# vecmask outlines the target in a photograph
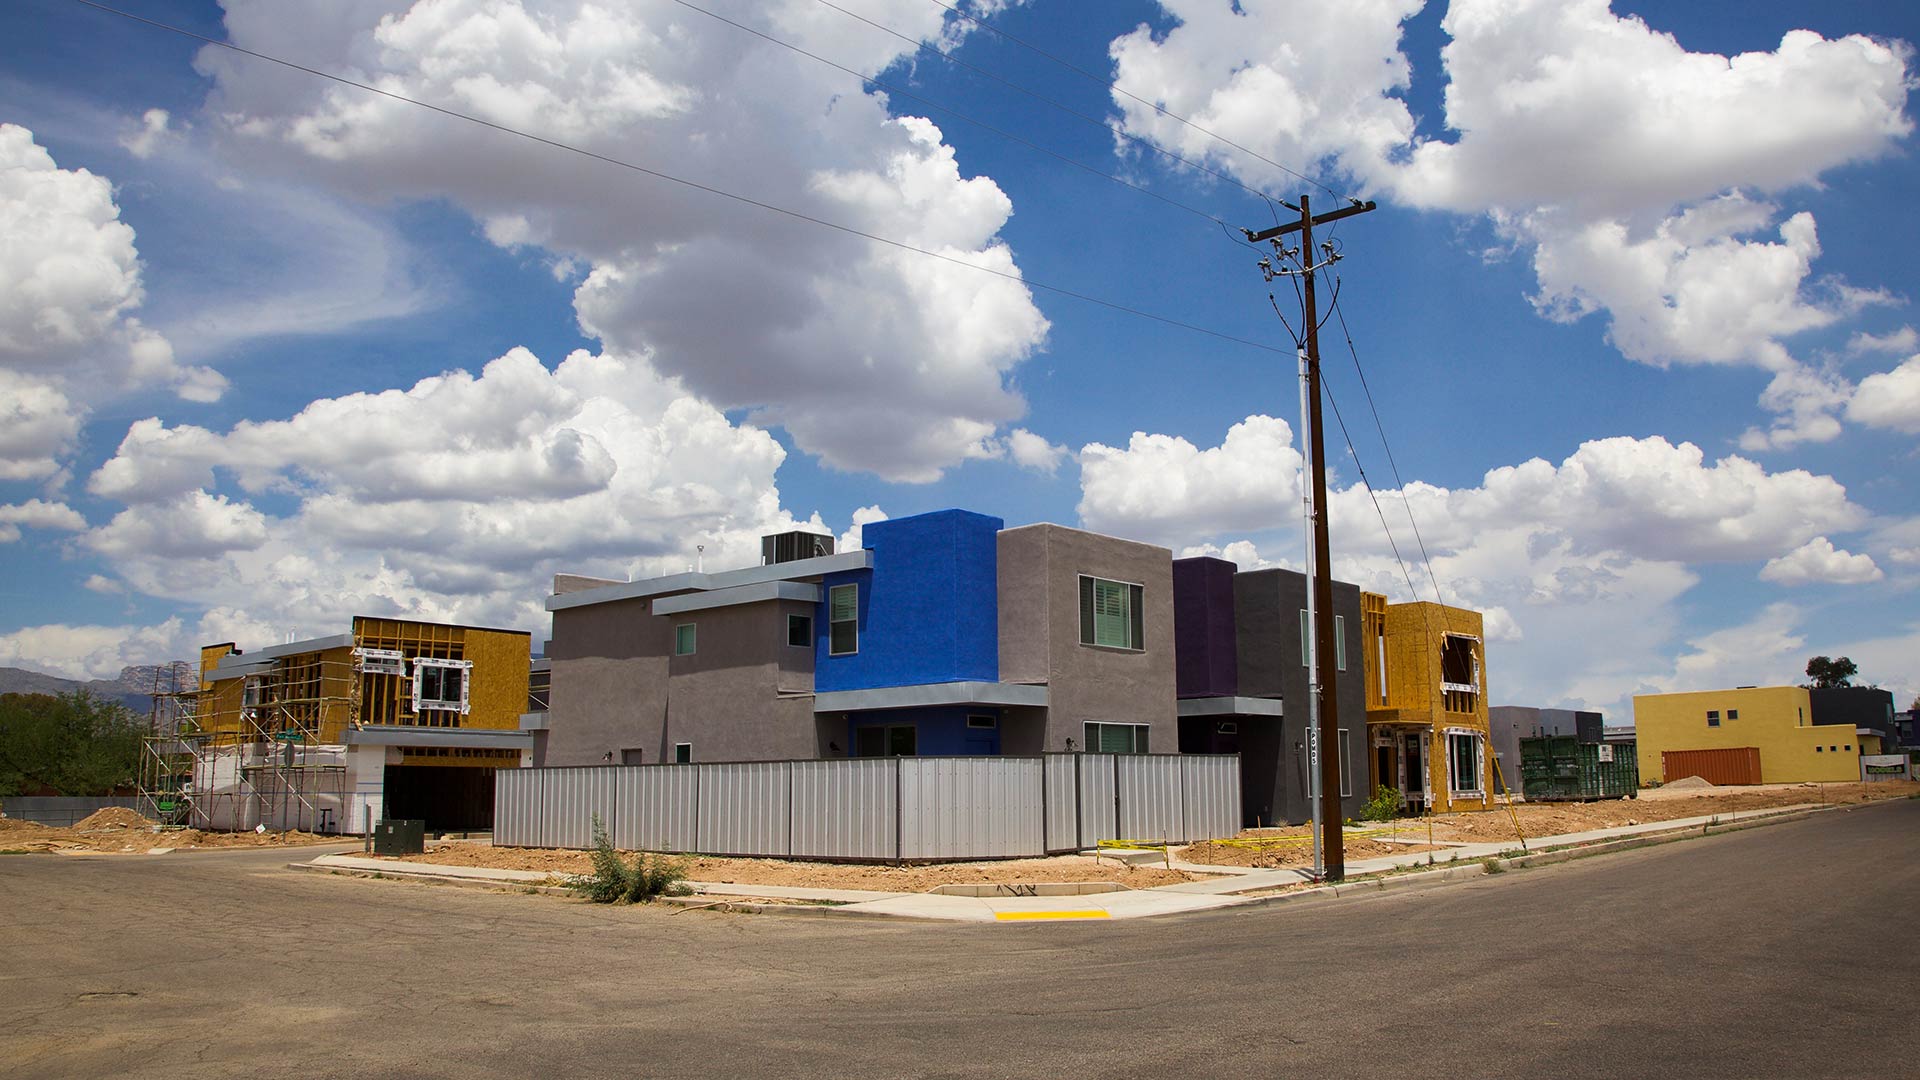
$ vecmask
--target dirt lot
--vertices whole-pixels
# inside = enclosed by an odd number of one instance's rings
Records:
[[[307,833],[229,833],[182,829],[157,830],[156,824],[131,810],[109,807],[65,829],[0,817],[0,852],[18,853],[119,854],[143,854],[158,848],[174,850],[271,847],[323,843],[341,839]]]
[[[1314,853],[1309,834],[1302,828],[1299,841],[1281,844],[1240,845],[1210,841],[1189,846],[1176,852],[1176,857],[1192,863],[1220,866],[1237,866],[1261,868],[1275,868],[1313,865]],[[1349,835],[1343,844],[1346,858],[1354,860],[1436,850],[1434,845],[1403,843],[1382,843],[1377,840]],[[1243,836],[1256,836],[1275,833],[1279,830],[1248,830]]]
[[[1206,877],[1161,867],[1135,867],[1112,859],[1070,855],[1050,858],[899,866],[693,856],[682,857],[689,879],[702,882],[899,892],[924,892],[938,885],[1028,882],[1115,882],[1135,888],[1148,888]],[[429,843],[426,854],[407,856],[405,861],[584,875],[590,871],[590,853],[584,851],[522,848],[496,848],[479,841]]]
[[[1638,798],[1584,803],[1521,803],[1512,808],[1522,830],[1531,838],[1715,814],[1726,814],[1804,804],[1847,804],[1920,795],[1920,782],[1768,785],[1741,787],[1669,787],[1642,791]],[[1410,818],[1388,823],[1392,835],[1426,840],[1430,821],[1434,841],[1491,842],[1516,839],[1514,822],[1505,806],[1490,811],[1436,815],[1429,819]]]

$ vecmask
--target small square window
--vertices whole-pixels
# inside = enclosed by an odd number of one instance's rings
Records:
[[[675,627],[675,638],[674,655],[679,656],[695,655],[697,642],[696,624],[680,624]]]
[[[691,743],[682,742],[674,745],[674,761],[678,764],[691,763],[692,759]]]
[[[787,646],[811,648],[813,643],[812,617],[807,615],[789,614],[787,618]]]
[[[1726,713],[1726,719],[1731,720],[1736,720],[1740,717],[1737,709],[1729,709]]]
[[[1816,745],[1815,749],[1816,753],[1820,753],[1824,752],[1824,748]]]

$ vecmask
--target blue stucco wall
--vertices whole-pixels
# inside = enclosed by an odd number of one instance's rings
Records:
[[[998,756],[1000,752],[1000,732],[997,721],[995,729],[976,729],[966,726],[969,714],[995,715],[997,720],[999,710],[989,707],[943,706],[866,712],[849,714],[845,741],[841,744],[847,756],[852,756],[857,743],[854,732],[859,727],[910,724],[916,728],[916,756]]]
[[[819,692],[947,682],[998,681],[997,534],[1003,526],[1001,519],[960,510],[944,510],[866,525],[862,545],[873,552],[873,568],[826,575],[816,623],[815,687]],[[828,602],[832,585],[859,583],[860,638],[858,654],[836,657],[829,654]]]

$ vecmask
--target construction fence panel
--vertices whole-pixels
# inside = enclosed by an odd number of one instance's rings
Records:
[[[1041,807],[1042,761],[1031,758],[977,757],[897,758],[900,772],[900,857],[906,859],[956,859],[1037,856],[1043,854],[1044,843]]]
[[[495,817],[493,844],[505,847],[522,847],[541,846],[543,789],[547,776],[557,770],[539,769],[499,769],[495,775]]]
[[[138,796],[109,797],[15,796],[0,798],[0,814],[11,820],[32,822],[53,827],[67,827],[75,824],[102,809],[120,807],[144,812],[142,800]]]
[[[1081,849],[1094,848],[1100,841],[1116,839],[1121,837],[1118,806],[1117,765],[1120,754],[1079,754],[1079,820],[1077,832]]]
[[[1048,853],[1078,850],[1081,846],[1078,829],[1079,761],[1083,755],[1069,754],[1046,754],[1043,759],[1045,798],[1045,843]]]
[[[804,761],[792,762],[792,857],[801,858],[858,859],[893,859],[899,857],[898,800],[901,758]]]
[[[676,767],[697,770],[696,835],[693,850],[713,855],[784,856],[791,849],[792,787],[792,762],[754,762],[750,763],[715,763]]]
[[[1117,761],[1119,828],[1120,838],[1166,842],[1184,839],[1186,835],[1182,789],[1183,755],[1122,755]]]
[[[1202,756],[1184,755],[1180,758],[1182,765],[1182,799],[1185,834],[1177,839],[1188,842],[1230,837],[1238,834],[1241,821],[1241,775],[1239,755]]]
[[[615,818],[615,784],[619,766],[595,766],[547,770],[548,778],[541,790],[542,821],[536,846],[585,849],[592,846],[592,822],[596,814],[611,832],[617,825]]]
[[[697,821],[700,766],[678,765],[623,766],[617,773],[615,792],[615,823],[612,829],[613,844],[620,849],[674,852],[693,852],[699,848]]]

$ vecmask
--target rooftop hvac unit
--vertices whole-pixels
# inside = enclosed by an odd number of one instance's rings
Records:
[[[405,658],[403,653],[398,650],[368,648],[359,650],[362,672],[370,673],[401,675],[405,673]]]
[[[763,563],[770,565],[835,554],[835,540],[833,536],[801,531],[792,531],[762,537]]]

